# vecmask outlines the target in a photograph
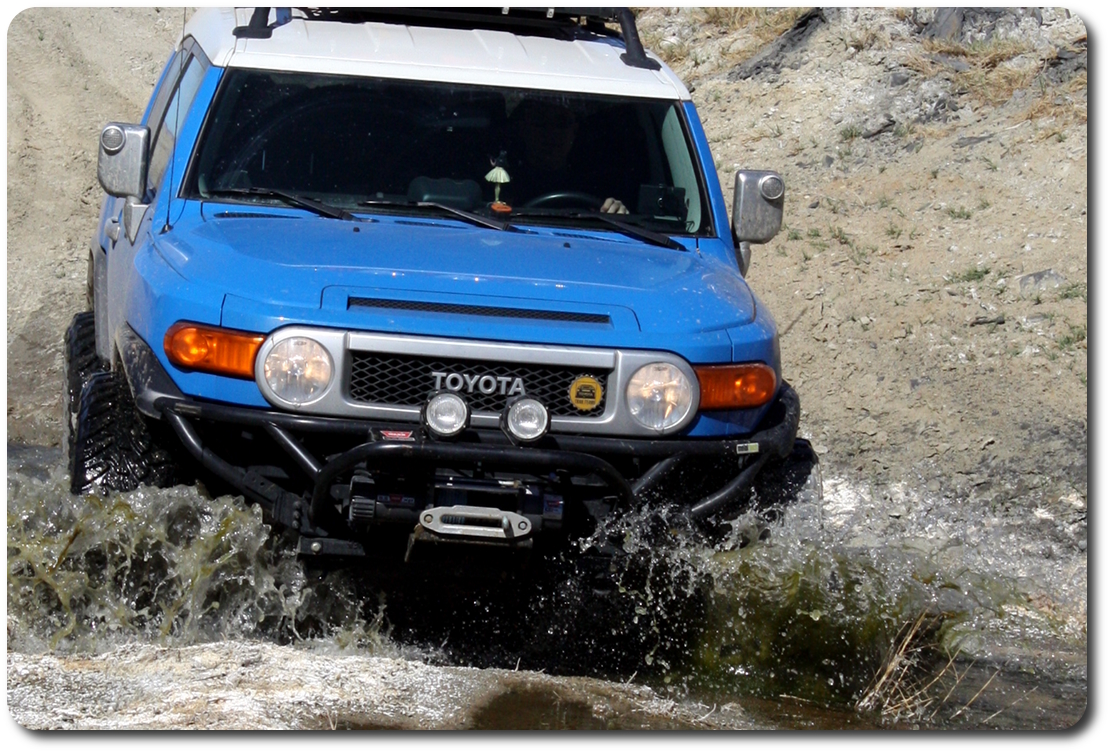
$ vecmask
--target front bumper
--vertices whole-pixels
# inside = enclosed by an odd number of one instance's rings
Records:
[[[333,552],[356,555],[361,546],[351,540],[350,520],[338,508],[336,490],[351,482],[352,475],[400,467],[478,469],[483,476],[516,475],[539,480],[561,478],[588,479],[588,494],[607,499],[612,510],[631,510],[646,502],[687,461],[720,460],[734,469],[716,490],[678,504],[678,514],[695,523],[732,510],[746,498],[757,474],[767,461],[787,457],[792,451],[801,412],[795,389],[785,383],[757,430],[746,436],[721,439],[693,438],[637,439],[580,434],[548,434],[537,446],[516,447],[500,429],[472,428],[453,441],[432,440],[415,424],[297,414],[201,401],[182,395],[142,341],[132,333],[120,339],[120,355],[139,408],[144,414],[167,421],[184,447],[201,466],[264,508],[275,521],[315,541],[348,541]],[[268,447],[277,449],[275,463],[291,470],[279,479],[263,465],[246,461],[237,441],[212,442],[220,436],[264,436]],[[408,520],[397,510],[381,508],[398,523]],[[415,505],[410,517],[417,522],[421,505]]]

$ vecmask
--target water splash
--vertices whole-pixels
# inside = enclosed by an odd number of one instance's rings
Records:
[[[1063,647],[1086,651],[1086,558],[1071,566],[1039,555],[1024,519],[998,515],[974,500],[923,496],[906,485],[876,490],[842,478],[827,479],[821,506],[791,505],[777,521],[748,513],[731,522],[726,536],[711,541],[652,511],[640,510],[611,522],[581,544],[577,555],[540,562],[537,576],[470,582],[475,587],[446,592],[432,579],[381,601],[376,580],[361,569],[316,571],[293,557],[292,542],[272,534],[258,509],[233,496],[212,498],[192,487],[101,495],[70,496],[65,474],[40,458],[23,459],[9,450],[8,503],[8,638],[12,650],[98,652],[126,642],[179,645],[231,638],[306,644],[318,650],[401,653],[434,662],[523,668],[646,681],[658,688],[712,700],[789,696],[845,707],[858,702],[902,625],[923,613],[938,615],[937,652],[995,659],[1015,650]],[[577,557],[594,547],[615,542],[624,554],[619,566],[593,571]],[[1054,512],[1061,519],[1071,503]]]
[[[177,645],[232,638],[261,638],[280,642],[305,641],[328,636],[344,645],[381,643],[373,621],[367,624],[362,603],[342,573],[312,573],[295,559],[289,542],[273,536],[259,509],[231,496],[210,498],[194,487],[144,488],[128,493],[70,495],[65,471],[9,457],[8,494],[8,646],[19,651],[98,651],[136,640],[157,645]]]
[[[641,535],[653,527],[646,514],[614,523],[623,533],[624,550],[649,562],[649,570],[682,587],[661,595],[645,589],[639,594],[644,624],[663,634],[674,628],[674,601],[701,599],[700,623],[678,664],[672,660],[650,681],[712,698],[761,697],[799,697],[813,702],[852,706],[860,701],[905,625],[929,614],[929,657],[921,671],[933,671],[953,656],[1001,664],[1017,650],[1031,656],[1068,648],[1086,652],[1085,566],[1066,568],[1026,553],[1033,538],[1019,520],[997,518],[974,500],[923,496],[904,484],[879,490],[838,477],[826,480],[824,502],[789,505],[777,521],[750,513],[733,520],[731,535],[711,545],[697,536],[675,535],[668,546],[660,547],[656,538]],[[1043,599],[1046,588],[1053,593],[1052,607]]]

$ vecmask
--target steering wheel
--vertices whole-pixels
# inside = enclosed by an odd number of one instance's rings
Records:
[[[522,205],[526,208],[544,208],[548,207],[555,208],[562,205],[581,205],[596,210],[600,209],[604,201],[598,197],[591,194],[579,191],[561,190],[546,193],[533,198]]]

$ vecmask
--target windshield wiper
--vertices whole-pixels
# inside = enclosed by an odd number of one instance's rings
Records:
[[[675,250],[683,251],[687,250],[683,245],[666,235],[624,222],[607,213],[574,211],[564,211],[548,209],[542,210],[538,209],[532,210],[513,210],[512,216],[541,217],[549,217],[562,219],[587,220],[599,221],[625,234],[650,243]]]
[[[248,196],[277,199],[288,205],[309,210],[326,217],[344,220],[356,220],[355,216],[347,210],[324,203],[315,199],[275,189],[255,187],[248,188],[231,188],[215,189],[208,191],[205,198],[213,196],[223,196],[227,197]]]
[[[486,217],[439,202],[415,201],[405,201],[385,199],[373,199],[360,202],[360,206],[375,207],[418,208],[426,208],[435,209],[476,225],[502,231],[515,231],[520,230],[508,222]]]

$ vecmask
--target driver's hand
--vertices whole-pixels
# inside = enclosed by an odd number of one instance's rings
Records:
[[[614,198],[607,198],[601,207],[600,211],[603,213],[620,214],[629,214],[628,210],[622,202]]]

